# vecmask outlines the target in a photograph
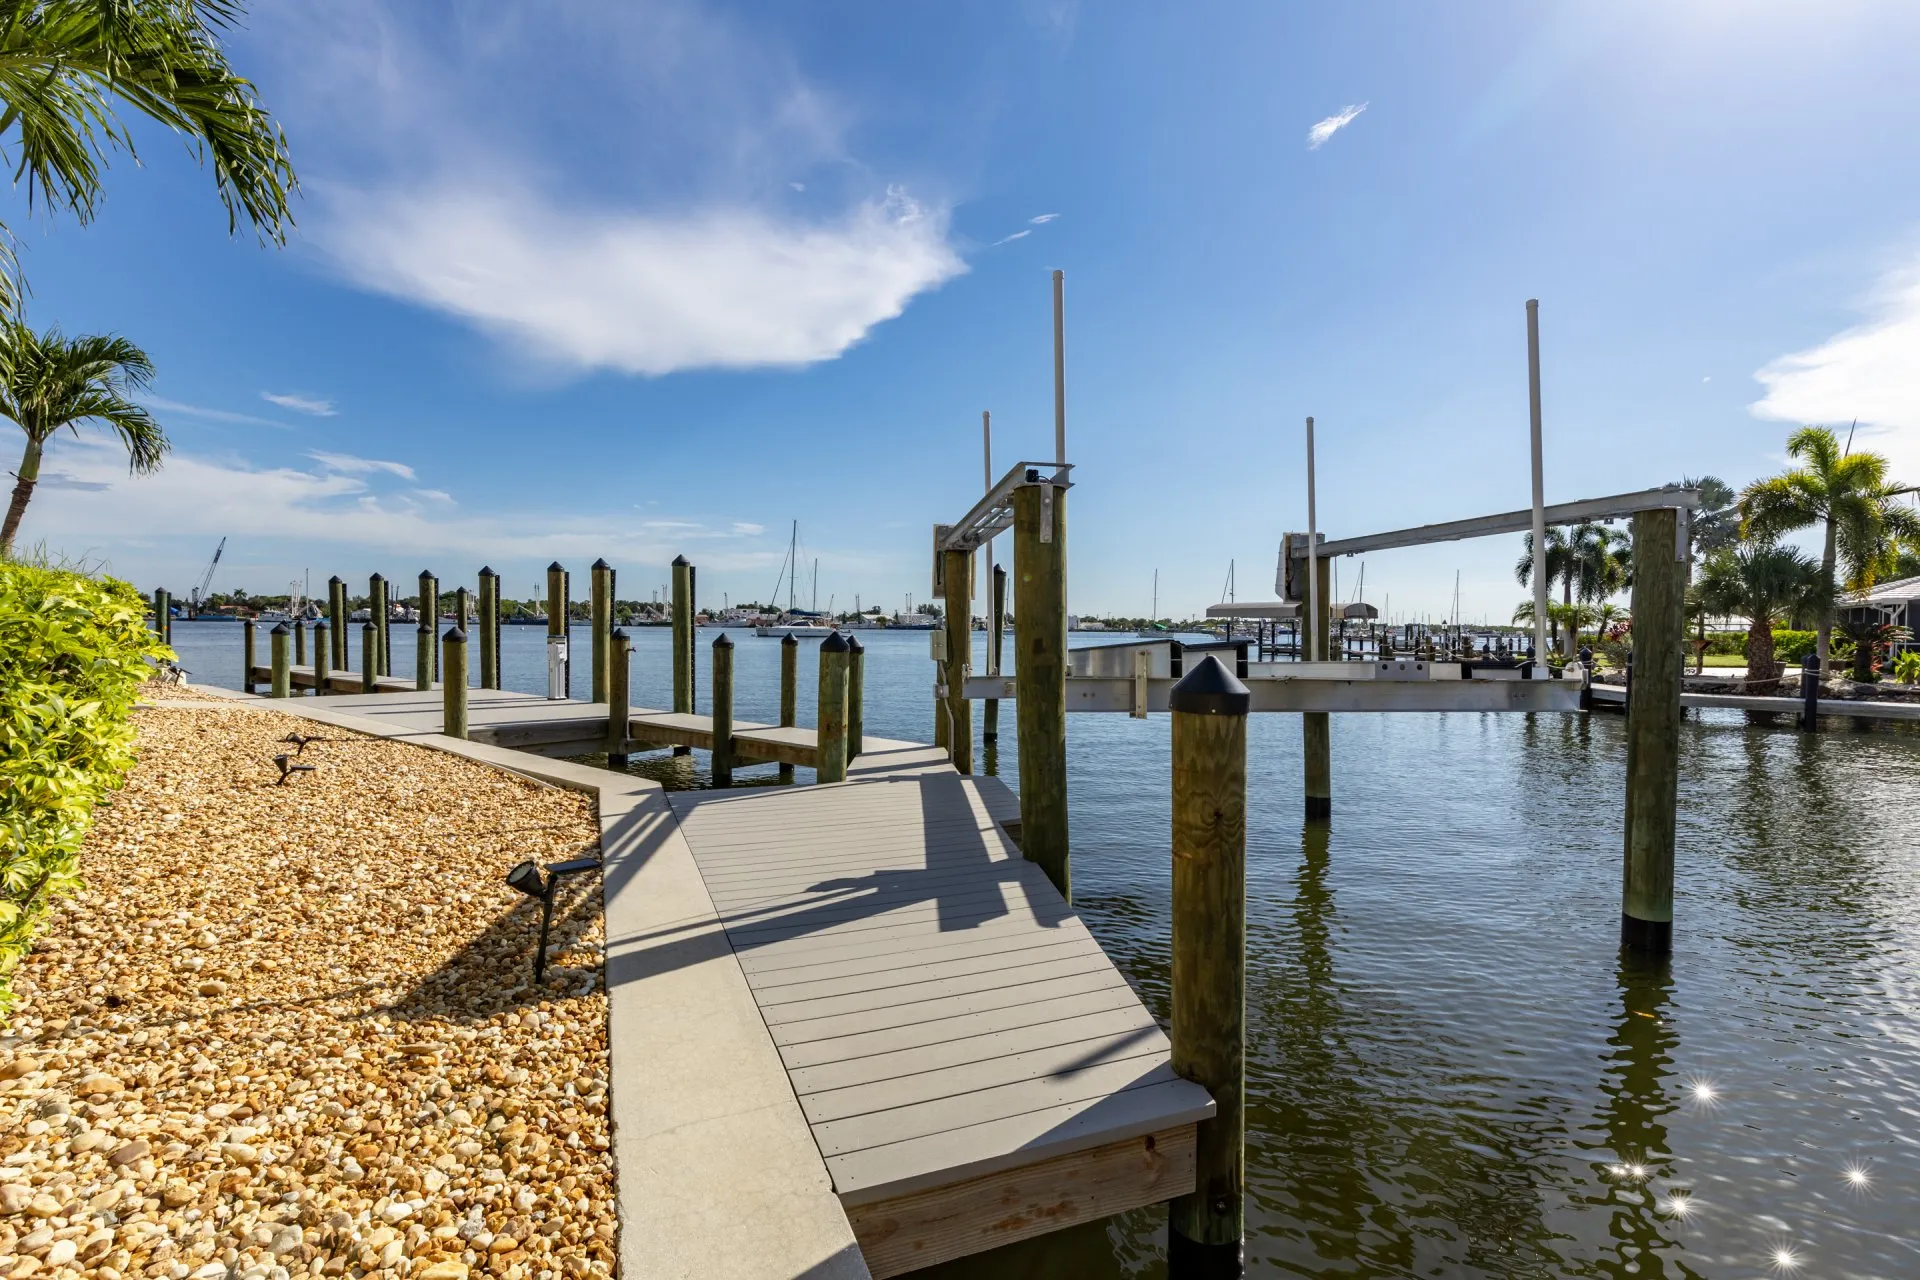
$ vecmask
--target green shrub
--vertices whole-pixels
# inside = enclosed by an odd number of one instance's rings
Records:
[[[134,733],[129,717],[140,684],[151,672],[149,661],[173,656],[145,625],[143,599],[126,583],[60,569],[0,560],[0,1017],[12,1006],[11,978],[52,900],[79,887],[78,854],[96,802],[122,782],[133,761]]]
[[[1894,664],[1895,679],[1901,684],[1912,685],[1920,682],[1920,652],[1909,651],[1899,655]]]
[[[1773,630],[1776,660],[1785,663],[1797,663],[1814,650],[1816,635],[1815,631],[1783,630]]]
[[[1706,654],[1710,656],[1744,656],[1747,637],[1746,631],[1721,631],[1707,633]]]

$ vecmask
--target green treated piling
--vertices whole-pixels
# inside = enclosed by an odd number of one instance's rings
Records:
[[[820,644],[816,741],[816,782],[837,783],[845,780],[847,768],[847,725],[848,697],[847,668],[848,651],[845,639],[836,630]]]
[[[992,568],[991,581],[991,606],[988,674],[997,677],[1002,674],[1005,607],[1007,579],[1005,569],[996,563]],[[996,742],[999,716],[999,699],[985,699],[983,714],[983,742]]]
[[[673,709],[676,713],[691,714],[695,711],[693,566],[682,556],[677,556],[672,563],[672,585]],[[689,755],[690,748],[677,745],[673,750],[674,755]]]
[[[434,624],[424,615],[416,630],[416,691],[431,690],[437,659]]]
[[[483,567],[478,574],[479,684],[482,689],[500,689],[499,658],[500,599],[498,575],[488,567]]]
[[[152,593],[151,605],[154,615],[154,633],[161,643],[169,643],[168,593],[165,589],[157,588]]]
[[[468,737],[468,685],[469,673],[466,632],[456,624],[445,633],[442,642],[443,736],[464,739]]]
[[[780,698],[779,727],[794,727],[797,722],[797,676],[799,641],[789,632],[781,639],[780,670]],[[794,765],[783,763],[778,766],[778,777],[783,782],[792,782],[794,777]]]
[[[603,559],[597,559],[590,568],[591,701],[598,703],[606,701],[608,685],[609,656],[608,642],[612,626],[612,596],[613,570]]]
[[[313,632],[314,695],[319,696],[328,692],[332,666],[331,661],[332,649],[330,629],[326,617],[315,620]]]
[[[368,622],[374,628],[373,641],[373,669],[375,676],[385,674],[387,665],[382,650],[387,638],[387,630],[384,624],[385,612],[385,581],[382,575],[375,573],[370,576],[368,586]],[[366,692],[373,692],[373,687],[369,686]]]
[[[295,619],[292,623],[292,631],[293,649],[292,660],[295,665],[307,665],[307,628],[304,619]]]
[[[256,624],[254,619],[246,617],[243,621],[243,678],[241,688],[247,694],[254,693],[256,685],[254,673],[257,665],[256,638]]]
[[[1671,952],[1682,667],[1685,646],[1684,599],[1690,556],[1685,540],[1679,537],[1675,508],[1635,512],[1632,525],[1634,568],[1631,604],[1634,627],[1634,674],[1628,692],[1624,869],[1621,936],[1624,947],[1637,951],[1663,955]]]
[[[378,688],[378,672],[377,667],[378,649],[377,630],[371,620],[362,624],[361,633],[361,693],[375,693]]]
[[[614,629],[609,636],[608,688],[607,697],[608,710],[607,751],[609,768],[624,769],[629,762],[627,746],[631,715],[631,697],[630,693],[632,640],[624,629]]]
[[[715,787],[731,786],[734,761],[732,729],[733,719],[734,644],[723,632],[714,641],[712,647],[712,669],[711,722],[712,734],[711,765],[712,782]]]
[[[848,636],[848,713],[848,758],[850,762],[861,754],[863,747],[863,703],[864,647],[857,637]]]
[[[553,637],[568,637],[566,571],[556,560],[547,568],[547,589],[546,610],[548,622],[547,634],[550,642]],[[571,697],[570,652],[565,669],[564,697]]]
[[[971,670],[971,616],[973,555],[968,551],[948,550],[942,552],[942,581],[944,588],[946,659],[943,665],[943,683],[946,689],[945,711],[950,759],[958,773],[973,773],[973,729],[970,703],[966,697],[965,683]]]
[[[275,625],[270,634],[270,648],[271,674],[270,697],[282,699],[289,697],[291,692],[290,653],[290,634],[288,624],[284,622]]]
[[[328,614],[330,621],[331,667],[344,671],[350,667],[350,656],[347,648],[349,640],[349,614],[345,582],[335,574],[328,581]]]
[[[1022,850],[1026,858],[1039,864],[1063,896],[1071,902],[1066,766],[1066,490],[1038,484],[1036,472],[1028,471],[1028,482],[1014,489],[1014,559],[1016,635],[1016,706]],[[1048,505],[1052,506],[1050,523],[1043,519]]]
[[[424,569],[418,576],[419,612],[418,626],[428,634],[424,646],[417,645],[417,653],[426,655],[424,681],[418,673],[423,668],[417,667],[416,690],[427,690],[439,677],[439,656],[434,634],[437,628],[439,585],[437,576]]]
[[[1172,992],[1171,1063],[1176,1073],[1205,1087],[1215,1100],[1216,1115],[1196,1126],[1195,1190],[1170,1202],[1170,1275],[1239,1275],[1244,1227],[1245,850],[1248,689],[1215,656],[1209,654],[1179,681],[1169,695],[1172,748]]]

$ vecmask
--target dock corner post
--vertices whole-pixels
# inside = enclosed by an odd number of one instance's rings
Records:
[[[484,689],[497,689],[499,685],[499,596],[498,577],[490,567],[483,566],[478,575],[478,614],[480,667],[479,686]]]
[[[942,554],[945,615],[946,649],[943,677],[946,692],[945,707],[950,758],[956,770],[964,775],[973,773],[973,729],[970,704],[966,696],[966,681],[971,669],[971,618],[973,554],[962,550],[944,550]]]
[[[331,628],[324,616],[316,620],[313,628],[314,636],[313,666],[314,682],[314,696],[318,697],[329,692],[332,664]]]
[[[1689,565],[1684,540],[1678,537],[1677,512],[1670,508],[1637,512],[1633,517],[1634,577],[1631,605],[1635,622],[1634,675],[1628,693],[1624,868],[1621,934],[1623,947],[1640,952],[1666,955],[1671,949],[1682,670],[1684,658],[1684,595]]]
[[[711,745],[710,757],[712,782],[716,788],[731,786],[734,761],[733,740],[734,644],[723,631],[712,644]]]
[[[1016,619],[1016,717],[1019,760],[1020,842],[1025,858],[1039,864],[1063,897],[1071,902],[1066,762],[1066,666],[1067,662],[1066,491],[1038,481],[1037,471],[1029,469],[1027,482],[1014,489],[1014,612]],[[1042,519],[1050,507],[1051,523]]]
[[[590,611],[591,703],[605,703],[608,695],[609,642],[612,625],[612,591],[613,571],[604,559],[596,559],[590,569]]]
[[[1816,732],[1822,671],[1817,653],[1810,651],[1804,656],[1802,664],[1801,690],[1803,703],[1799,727],[1805,732]]]
[[[241,688],[244,693],[251,695],[255,690],[255,681],[254,672],[257,665],[256,638],[256,621],[251,617],[243,619],[243,674]]]
[[[1172,986],[1171,1062],[1176,1073],[1205,1087],[1214,1098],[1217,1114],[1197,1126],[1195,1190],[1170,1202],[1170,1275],[1238,1276],[1243,1269],[1246,774],[1249,691],[1217,657],[1209,654],[1179,681],[1169,695],[1172,745]]]
[[[627,747],[631,719],[630,674],[631,638],[625,630],[616,628],[609,635],[607,694],[608,715],[607,748],[609,768],[624,769],[629,762]],[[483,658],[482,675],[485,679],[485,663]]]
[[[799,640],[789,632],[781,639],[780,668],[780,698],[779,727],[790,728],[797,724],[797,676]],[[794,765],[783,763],[778,766],[779,781],[791,783],[794,777]]]
[[[377,630],[370,618],[361,628],[361,692],[369,694],[378,691]]]
[[[848,648],[847,673],[847,755],[849,762],[858,757],[863,749],[864,727],[864,701],[863,690],[864,668],[864,646],[857,637],[849,636],[847,640]]]
[[[847,773],[847,745],[848,647],[845,639],[836,629],[820,645],[815,764],[817,783],[835,783],[844,781]]]
[[[996,563],[991,570],[991,597],[990,632],[988,656],[988,674],[998,677],[1002,670],[1006,584],[1006,570]],[[999,699],[990,698],[984,701],[982,738],[984,742],[996,742],[999,714]]]
[[[457,623],[445,633],[442,643],[443,736],[462,739],[468,738],[468,689],[469,671],[466,631]]]
[[[328,607],[330,622],[330,637],[333,648],[331,655],[331,667],[343,670],[349,666],[348,643],[348,611],[346,605],[346,583],[337,575],[332,575],[328,583]]]
[[[288,622],[277,623],[270,633],[270,648],[271,670],[270,696],[277,699],[289,698],[291,690],[290,649],[291,637]]]
[[[1306,712],[1302,714],[1304,778],[1304,817],[1313,820],[1323,820],[1331,818],[1331,737],[1329,712]],[[1325,557],[1316,557],[1316,568],[1320,609],[1317,617],[1307,620],[1312,632],[1312,650],[1320,660],[1328,660],[1329,624],[1331,610],[1329,562]]]

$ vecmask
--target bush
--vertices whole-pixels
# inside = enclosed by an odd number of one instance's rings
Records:
[[[1785,663],[1797,663],[1814,650],[1816,635],[1815,631],[1783,630],[1773,630],[1776,660]]]
[[[0,1017],[12,1006],[11,978],[54,898],[74,891],[80,884],[78,854],[96,802],[122,782],[133,761],[134,731],[129,717],[139,686],[151,672],[149,661],[173,656],[145,624],[143,599],[126,583],[64,570],[0,560],[0,840]]]
[[[1719,631],[1707,633],[1707,645],[1704,653],[1710,656],[1744,656],[1748,636],[1745,631]]]

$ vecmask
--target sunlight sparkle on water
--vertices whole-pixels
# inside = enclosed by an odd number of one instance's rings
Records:
[[[1871,1177],[1866,1167],[1857,1164],[1848,1166],[1844,1171],[1844,1177],[1850,1186],[1863,1189],[1870,1185]]]
[[[1660,1206],[1658,1211],[1677,1218],[1686,1218],[1692,1211],[1691,1197],[1689,1192],[1677,1190]]]
[[[1718,1095],[1716,1089],[1710,1081],[1704,1079],[1692,1081],[1689,1086],[1689,1091],[1693,1100],[1702,1104],[1711,1105],[1717,1100]]]
[[[1772,1264],[1776,1269],[1785,1271],[1794,1269],[1800,1265],[1801,1259],[1794,1249],[1789,1246],[1777,1246],[1772,1252]]]

